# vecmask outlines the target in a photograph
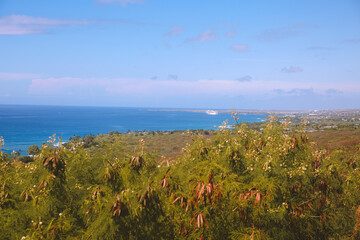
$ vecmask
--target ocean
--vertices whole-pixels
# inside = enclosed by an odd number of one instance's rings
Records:
[[[127,132],[128,131],[143,130],[164,131],[196,129],[215,129],[227,119],[231,124],[233,121],[230,113],[220,113],[217,115],[209,115],[203,112],[190,112],[173,109],[170,111],[164,111],[160,109],[133,108],[113,107],[86,107],[64,106],[42,106],[20,105],[0,105],[0,136],[4,137],[5,145],[2,150],[8,152],[21,150],[21,155],[26,155],[27,148],[31,145],[37,145],[41,146],[43,142],[49,140],[49,137],[55,134],[65,142],[71,137],[75,135],[82,136],[92,134],[105,134],[111,131]],[[268,115],[240,115],[240,121],[251,122],[263,121]]]

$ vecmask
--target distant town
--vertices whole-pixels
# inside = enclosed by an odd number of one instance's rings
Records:
[[[200,112],[207,113],[207,115],[209,111],[220,113],[224,113],[251,114],[256,114],[273,115],[277,116],[280,121],[285,121],[287,118],[293,124],[297,125],[301,123],[302,120],[306,120],[306,125],[314,127],[314,130],[319,130],[335,128],[352,126],[358,128],[360,124],[360,109],[347,109],[325,110],[238,110],[234,109],[230,110],[213,110],[191,109],[149,109],[149,111],[175,111],[196,112]]]

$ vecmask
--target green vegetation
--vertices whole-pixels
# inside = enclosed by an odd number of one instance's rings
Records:
[[[357,149],[353,147],[355,146],[360,145],[360,129],[356,128],[358,129],[330,129],[322,131],[316,131],[309,133],[309,137],[314,141],[318,143],[318,145],[328,150],[332,151],[338,149],[342,149],[348,151],[353,151]]]
[[[273,117],[258,130],[252,129],[245,124],[239,124],[233,129],[224,127],[217,131],[169,132],[165,133],[139,132],[128,134],[112,132],[107,135],[75,137],[58,148],[53,148],[54,140],[44,144],[32,162],[24,163],[2,152],[0,166],[0,239],[360,239],[360,213],[359,171],[360,158],[358,146],[350,151],[343,149],[323,150],[310,141],[303,125],[291,130],[286,122],[280,123]]]
[[[32,145],[28,147],[27,152],[29,155],[36,155],[40,153],[40,150],[38,146],[36,145]]]

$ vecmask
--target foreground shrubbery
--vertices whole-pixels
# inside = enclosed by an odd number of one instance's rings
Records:
[[[360,223],[359,152],[348,153],[340,150],[329,153],[315,149],[301,129],[290,132],[285,124],[269,121],[260,132],[249,129],[243,124],[232,130],[224,128],[211,137],[194,137],[193,142],[186,147],[183,154],[174,162],[156,162],[154,156],[144,149],[145,142],[141,141],[132,154],[127,154],[121,135],[113,135],[110,141],[104,141],[88,148],[75,143],[68,148],[53,148],[51,142],[42,147],[34,162],[24,163],[14,162],[6,153],[1,153],[0,180],[0,239],[202,239],[358,239]]]

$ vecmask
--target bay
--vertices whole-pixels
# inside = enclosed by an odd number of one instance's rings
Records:
[[[105,134],[111,131],[125,132],[139,130],[167,131],[178,130],[203,129],[215,129],[227,119],[232,124],[232,118],[230,113],[220,113],[217,115],[209,115],[203,112],[190,111],[182,111],[179,109],[171,109],[171,111],[164,111],[164,109],[133,108],[115,107],[86,107],[64,106],[43,106],[21,105],[0,105],[0,136],[4,137],[5,143],[4,148],[6,152],[16,151],[21,150],[21,154],[25,156],[28,146],[36,144],[40,146],[43,142],[48,140],[54,134],[65,142],[71,137],[75,135],[82,136],[92,134]],[[255,115],[240,115],[240,121],[249,122],[254,122],[266,120],[267,115]]]

